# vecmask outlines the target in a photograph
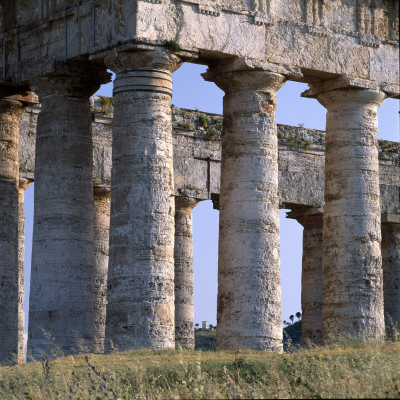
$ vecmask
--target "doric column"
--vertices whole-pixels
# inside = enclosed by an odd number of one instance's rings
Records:
[[[398,331],[400,328],[400,215],[385,215],[382,221],[382,255],[383,277],[384,306],[386,327],[390,333],[394,326]]]
[[[282,351],[281,293],[280,282],[280,256],[278,182],[278,154],[277,129],[275,120],[276,98],[275,93],[286,81],[282,75],[270,72],[253,70],[224,71],[211,69],[204,77],[208,80],[214,81],[225,93],[223,107],[224,124],[222,142],[221,184],[219,203],[220,210],[219,229],[218,298],[217,313],[217,348],[222,349],[246,348]]]
[[[306,345],[313,344],[317,345],[321,344],[322,314],[322,244],[323,222],[322,210],[309,207],[298,207],[288,214],[289,218],[296,219],[303,227],[303,243],[302,266],[301,299],[302,314],[301,327],[301,341],[302,345]]]
[[[18,194],[19,177],[18,148],[19,129],[18,118],[24,111],[27,104],[23,100],[23,96],[13,94],[1,89],[0,94],[0,255],[0,308],[1,312],[0,323],[0,364],[12,365],[23,361],[24,354],[20,352],[19,337],[20,325],[19,321],[20,283],[18,248],[19,217]]]
[[[174,252],[175,268],[175,343],[178,348],[180,346],[185,348],[194,349],[195,342],[194,337],[194,309],[193,286],[193,251],[192,228],[192,210],[199,202],[191,198],[179,197],[175,197],[175,248]]]
[[[89,97],[99,88],[100,84],[109,81],[109,74],[102,68],[74,64],[70,66],[62,65],[57,73],[37,79],[31,83],[33,89],[39,96],[42,107],[37,122],[35,174],[34,219],[29,321],[28,348],[28,360],[38,360],[44,354],[51,356],[74,354],[93,350],[93,268],[94,264],[93,247],[93,154]]]
[[[104,353],[104,347],[105,328],[106,318],[107,288],[107,280],[109,256],[109,236],[110,214],[110,187],[105,187],[95,186],[93,196],[93,208],[94,214],[93,223],[94,259],[94,312],[93,316],[94,322],[94,347],[93,351],[96,353]]]
[[[25,294],[24,287],[24,263],[25,241],[25,223],[24,200],[24,192],[32,183],[32,181],[24,178],[19,178],[18,199],[18,363],[23,363],[25,358],[25,314],[23,309],[24,295]]]
[[[116,74],[114,89],[113,157],[112,164],[110,232],[110,250],[105,350],[149,347],[161,349],[175,348],[174,285],[174,189],[173,170],[171,102],[172,86],[171,74],[181,62],[178,57],[156,48],[152,51],[125,52],[106,58],[106,63]]]
[[[383,284],[381,250],[381,226],[379,172],[377,141],[377,109],[386,97],[384,93],[374,90],[348,87],[344,89],[339,87],[332,90],[333,85],[330,81],[328,87],[323,84],[312,86],[312,90],[321,104],[327,109],[325,166],[325,202],[323,223],[322,324],[322,342],[326,343],[348,335],[361,341],[374,341],[384,339]]]

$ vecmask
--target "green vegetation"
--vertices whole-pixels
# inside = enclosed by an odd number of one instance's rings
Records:
[[[219,134],[218,133],[214,128],[210,127],[209,127],[206,132],[207,138],[210,140],[217,140],[219,138]]]
[[[203,115],[199,115],[198,120],[199,125],[204,128],[206,128],[207,127],[209,122],[207,118]]]
[[[20,169],[20,172],[28,173],[29,172],[34,172],[34,170],[30,170],[25,167],[21,166],[20,165],[19,171]]]
[[[195,349],[197,350],[210,351],[210,350],[215,351],[216,347],[216,331],[206,330],[205,331],[201,330],[197,330],[196,332],[195,330]]]
[[[114,98],[112,97],[110,97],[100,96],[101,111],[107,116],[111,115],[113,111],[114,102]]]
[[[188,184],[190,185],[186,185],[185,184],[184,189],[187,190],[195,192],[196,195],[199,195],[201,191],[201,189],[195,186]]]
[[[398,398],[400,394],[400,343],[387,343],[379,345],[348,345],[341,348],[330,347],[296,351],[290,354],[280,354],[245,350],[233,351],[156,351],[146,350],[117,353],[105,356],[99,355],[68,357],[51,362],[33,363],[16,367],[0,367],[0,396],[1,400],[16,399],[151,399],[206,398],[359,398]]]
[[[219,125],[222,126],[222,120],[218,118],[216,118],[215,120],[214,118],[214,123],[215,125]]]
[[[305,140],[293,134],[289,134],[287,137],[282,132],[278,133],[278,138],[281,143],[287,145],[292,146],[298,148],[303,148],[307,150],[309,149],[312,143],[310,140]]]
[[[300,347],[301,337],[301,319],[296,322],[291,324],[285,321],[284,322],[287,326],[283,330],[283,341],[284,351],[291,352]],[[195,332],[195,350],[216,350],[216,330],[208,330],[196,329]],[[300,319],[298,314],[302,315],[299,312],[295,314],[297,318]]]
[[[194,128],[192,124],[189,122],[187,121],[181,124],[181,125],[184,129],[189,130],[193,130]]]
[[[182,49],[180,45],[176,41],[172,40],[168,41],[165,41],[164,45],[172,54],[178,52],[182,51]]]
[[[394,160],[398,160],[400,163],[400,147],[399,143],[379,140],[378,142],[379,156],[382,158]]]

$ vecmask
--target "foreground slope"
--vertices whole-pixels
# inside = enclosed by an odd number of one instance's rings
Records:
[[[233,351],[216,352],[186,351],[132,351],[107,355],[93,355],[62,358],[48,364],[44,361],[15,367],[0,367],[0,399],[95,399],[218,398],[360,398],[368,397],[379,398],[385,397],[392,398],[400,397],[400,342],[368,346],[347,346],[340,348],[324,348],[298,351],[290,354],[276,354],[240,350],[237,354]]]

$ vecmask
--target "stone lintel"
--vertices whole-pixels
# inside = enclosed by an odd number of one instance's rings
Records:
[[[275,64],[267,62],[263,60],[246,57],[233,57],[228,59],[220,60],[216,64],[211,64],[207,72],[203,73],[202,75],[205,80],[214,82],[216,76],[222,73],[245,71],[262,71],[275,73],[283,75],[289,79],[297,80],[303,77],[300,68],[291,66],[286,64]]]
[[[286,213],[287,214],[287,218],[292,219],[296,219],[301,216],[308,216],[319,215],[323,214],[323,207],[321,206],[312,206],[296,205],[292,205],[286,204],[286,207],[291,208],[291,211]]]
[[[304,206],[300,205],[298,206],[290,206],[292,210],[286,213],[288,219],[294,219],[298,220],[300,218],[318,216],[323,216],[323,208],[318,206]],[[395,214],[381,213],[381,223],[383,224],[400,223],[400,214]]]
[[[386,213],[381,215],[381,223],[384,224],[389,224],[393,223],[396,224],[400,224],[400,214],[386,214]]]
[[[104,66],[95,65],[87,63],[71,62],[56,62],[54,70],[50,73],[46,75],[36,77],[30,81],[31,87],[40,97],[49,94],[53,94],[58,92],[65,96],[88,98],[99,89],[100,85],[111,81],[111,75]]]
[[[28,87],[24,86],[23,87],[19,86],[2,85],[0,88],[0,98],[3,100],[7,100],[18,101],[22,103],[26,106],[30,106],[34,105],[38,103],[38,97],[31,91],[30,91]]]
[[[365,79],[351,77],[347,75],[343,75],[337,78],[326,80],[322,80],[318,82],[309,83],[310,88],[301,94],[302,97],[310,98],[314,98],[323,93],[336,90],[349,89],[366,89],[385,92],[388,97],[396,98],[400,98],[400,85],[384,83],[381,83]]]
[[[322,227],[323,210],[322,206],[298,206],[296,207],[291,207],[292,209],[291,211],[286,213],[287,218],[296,220],[304,227]]]
[[[109,83],[111,80],[111,74],[107,72],[106,68],[102,65],[94,64],[96,63],[71,61],[65,62],[56,60],[49,63],[42,65],[41,68],[31,72],[28,77],[32,83],[32,81],[36,81],[41,78],[45,78],[46,79],[51,78],[74,77],[81,79],[80,86],[86,80],[97,81],[103,84]],[[53,87],[53,83],[49,81],[49,85]]]
[[[213,194],[212,192],[211,196],[211,200],[213,204],[213,209],[220,211],[219,210],[219,194]]]

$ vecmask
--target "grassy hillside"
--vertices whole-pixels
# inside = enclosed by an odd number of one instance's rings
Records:
[[[216,351],[216,331],[204,331],[200,329],[200,330],[195,331],[195,349],[198,350],[208,351],[212,350]]]
[[[105,356],[96,355],[69,357],[47,363],[33,363],[16,367],[0,367],[0,399],[159,399],[190,398],[328,398],[383,397],[400,398],[400,342],[379,345],[361,346],[349,346],[341,348],[326,348],[297,351],[289,354],[273,354],[264,352],[242,351],[236,353],[232,351],[153,351],[147,350],[118,353]]]
[[[283,331],[283,343],[285,351],[289,351],[300,346],[301,334],[301,321],[299,321],[287,326]],[[216,331],[212,331],[199,329],[195,331],[195,350],[216,350]]]
[[[301,321],[298,321],[294,323],[287,326],[283,329],[283,341],[284,351],[289,351],[300,346],[301,338]]]

